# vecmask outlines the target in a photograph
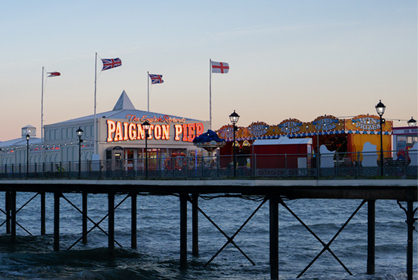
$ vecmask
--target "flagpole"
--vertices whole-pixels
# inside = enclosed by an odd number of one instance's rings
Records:
[[[96,144],[97,135],[96,135],[97,133],[96,128],[97,130],[96,123],[96,92],[97,84],[96,86],[97,80],[97,51],[95,54],[95,73],[94,90],[94,144],[93,142],[94,148],[94,154],[95,154],[99,153],[95,150],[97,150],[97,142]]]
[[[42,67],[42,79],[41,96],[41,156],[42,164],[44,161],[44,147],[43,145],[44,141],[44,137],[43,120],[43,104],[44,86],[44,67]]]
[[[149,71],[147,71],[147,110],[149,113]]]
[[[211,77],[212,71],[211,58],[210,60],[210,65],[209,74],[210,72],[209,79],[209,106],[210,122],[209,129],[212,129],[212,112],[211,91]]]

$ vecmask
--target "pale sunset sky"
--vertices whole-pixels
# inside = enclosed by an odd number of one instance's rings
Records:
[[[145,111],[147,107],[147,72],[163,75],[164,84],[150,86],[150,111],[200,120],[209,120],[209,59],[229,63],[229,74],[212,74],[212,100],[213,130],[229,123],[228,116],[235,110],[241,117],[237,126],[247,126],[256,121],[263,121],[273,126],[288,118],[295,118],[307,123],[324,114],[345,118],[363,114],[376,114],[375,105],[381,100],[386,106],[385,118],[394,121],[394,126],[405,126],[411,116],[418,120],[417,74],[417,1],[356,0],[328,1],[227,1],[95,1],[1,1],[0,29],[3,60],[0,76],[1,141],[19,138],[22,126],[33,125],[38,129],[36,136],[40,138],[42,66],[48,72],[57,71],[61,73],[60,77],[45,79],[44,98],[44,125],[93,114],[95,52],[101,58],[120,58],[123,66],[100,73],[97,82],[97,113],[111,110],[124,89],[136,108]],[[102,66],[100,59],[97,66],[99,73]]]

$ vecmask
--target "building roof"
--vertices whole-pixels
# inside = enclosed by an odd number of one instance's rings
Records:
[[[169,114],[165,114],[145,111],[135,109],[135,108],[125,91],[123,91],[115,105],[112,111],[109,111],[100,113],[96,113],[96,118],[105,118],[122,119],[126,119],[126,115],[130,115],[139,117],[143,117],[145,115],[150,118],[156,117],[157,118],[163,117]],[[94,114],[61,122],[47,125],[44,127],[55,126],[57,125],[62,126],[68,124],[68,125],[76,123],[89,122],[89,121],[94,122]],[[180,119],[184,117],[170,115],[170,117],[178,118]],[[184,118],[188,121],[199,121],[194,119]]]
[[[124,110],[126,109],[131,110],[136,110],[134,106],[128,96],[124,90],[123,91],[121,95],[115,105],[113,109],[113,111]]]
[[[3,148],[7,148],[15,146],[20,146],[25,145],[27,144],[27,140],[24,138],[18,138],[16,139],[9,140],[1,142],[0,143],[0,149]],[[41,144],[41,139],[39,138],[31,137],[29,140],[29,144],[31,145],[36,144]]]

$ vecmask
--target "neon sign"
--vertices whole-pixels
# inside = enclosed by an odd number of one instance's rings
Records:
[[[156,117],[156,116],[148,118],[147,115],[143,115],[142,117],[138,117],[135,115],[131,114],[127,114],[126,117],[130,122],[144,122],[147,120],[151,123],[155,122],[168,123],[166,124],[175,123],[185,123],[187,119],[183,118],[179,118],[171,117],[167,115],[165,115],[161,117]]]
[[[145,140],[145,131],[142,126],[142,124],[130,122],[126,122],[107,120],[107,142],[126,141]],[[174,124],[174,141],[192,142],[194,138],[202,134],[204,129],[203,123],[191,123],[187,124]],[[154,139],[157,140],[170,140],[171,136],[170,132],[171,128],[170,124],[151,124],[148,133],[148,140]]]

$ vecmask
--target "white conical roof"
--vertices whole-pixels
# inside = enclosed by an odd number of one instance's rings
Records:
[[[135,108],[125,91],[123,90],[122,94],[121,95],[115,105],[113,109],[113,111],[123,110],[127,109],[128,110],[135,110]]]

